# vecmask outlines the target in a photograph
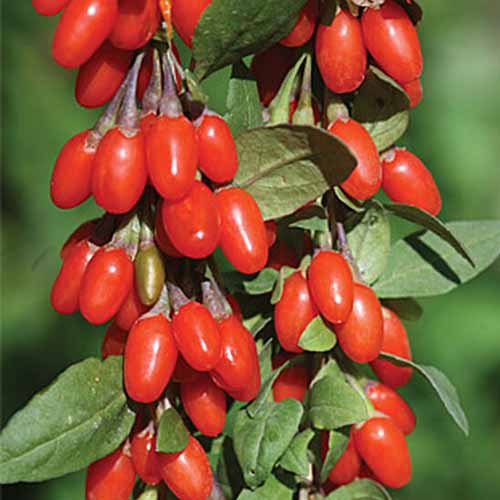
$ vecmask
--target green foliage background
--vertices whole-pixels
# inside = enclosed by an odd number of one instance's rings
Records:
[[[3,2],[2,31],[2,174],[2,299],[1,303],[2,349],[2,426],[10,415],[65,367],[85,357],[97,354],[104,329],[85,324],[79,317],[60,317],[49,307],[49,291],[59,265],[58,249],[69,233],[84,219],[98,212],[91,202],[66,213],[52,207],[48,193],[49,176],[58,150],[68,137],[92,124],[97,113],[79,108],[72,99],[75,73],[56,66],[50,58],[50,40],[56,20],[38,17],[28,2]],[[458,387],[471,424],[471,437],[466,441],[428,388],[417,379],[404,391],[418,415],[418,428],[410,438],[415,478],[407,488],[394,494],[397,500],[428,500],[493,498],[500,488],[498,445],[500,439],[500,262],[486,274],[450,295],[423,301],[425,315],[418,324],[409,324],[415,359],[440,367]],[[500,77],[498,25],[500,6],[488,0],[443,2],[420,0],[426,16],[420,30],[426,64],[424,78],[425,100],[412,114],[411,128],[405,139],[408,146],[426,161],[438,181],[445,203],[443,220],[500,218],[500,128],[498,124]],[[4,487],[3,499],[62,500],[83,498],[84,473],[80,473],[41,484]],[[213,108],[222,113],[226,87],[227,70],[211,77],[206,84]]]

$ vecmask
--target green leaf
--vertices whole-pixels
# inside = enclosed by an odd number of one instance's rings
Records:
[[[162,415],[159,423],[156,444],[156,451],[166,453],[172,453],[184,450],[188,443],[189,439],[189,432],[178,412],[172,407],[166,410]]]
[[[328,451],[321,468],[320,475],[321,483],[324,483],[327,479],[329,474],[346,449],[350,438],[343,433],[335,431],[330,431],[329,434]]]
[[[225,426],[223,430],[223,434],[232,438],[234,431],[234,423],[236,418],[239,413],[248,403],[234,400],[226,414]]]
[[[259,354],[259,360],[261,368],[261,376],[265,381],[262,385],[258,395],[254,401],[248,406],[246,410],[251,417],[255,417],[260,410],[264,406],[266,402],[272,401],[272,387],[277,378],[283,371],[291,366],[304,362],[304,356],[298,355],[287,361],[273,371],[272,372],[271,364],[272,344],[270,341],[262,350]]]
[[[328,376],[333,377],[343,377],[343,373],[337,363],[334,359],[330,359],[327,363],[320,368],[314,378],[310,385],[312,386],[317,382],[323,378]]]
[[[383,299],[382,302],[385,307],[387,307],[396,313],[400,319],[410,321],[417,321],[421,318],[423,314],[423,310],[421,306],[415,299],[411,298],[402,298],[400,299]]]
[[[251,280],[247,280],[243,281],[243,287],[246,293],[253,295],[257,295],[264,294],[272,292],[277,280],[278,280],[279,272],[272,268],[264,268]]]
[[[419,231],[399,241],[392,247],[387,266],[384,272],[373,287],[379,298],[422,297],[444,294],[465,283],[477,276],[497,259],[500,253],[500,221],[473,221],[469,222],[456,222],[445,225],[464,246],[476,265],[475,269],[447,243],[433,233]]]
[[[229,81],[226,105],[228,110],[224,118],[231,129],[234,136],[245,130],[262,125],[262,106],[260,102],[255,79],[243,61],[238,61],[232,68],[232,73]]]
[[[274,305],[278,303],[282,296],[283,292],[284,284],[287,278],[294,274],[297,270],[288,266],[281,266],[278,277],[271,298],[271,304]]]
[[[263,371],[269,372],[266,370],[261,370],[261,375],[265,380],[256,398],[246,409],[250,417],[254,418],[267,402],[272,402],[272,386],[278,377],[284,370],[290,366],[290,360],[288,360],[272,372],[264,376]],[[268,344],[268,350],[263,349],[260,354],[268,353],[272,354],[272,344]],[[269,358],[269,364],[271,360],[270,355]]]
[[[361,213],[365,211],[365,206],[364,202],[352,198],[346,193],[338,186],[334,186],[334,191],[336,196],[340,201],[354,212]]]
[[[47,387],[34,396],[25,407],[12,416],[0,435],[0,484],[41,481],[61,476],[84,468],[96,460],[114,451],[128,435],[134,422],[134,414],[127,406],[127,400],[122,385],[122,357],[111,357],[103,362],[95,358],[90,358],[71,366],[61,374]]]
[[[384,207],[397,216],[408,221],[419,225],[433,232],[451,245],[454,249],[474,266],[474,262],[473,261],[462,244],[448,227],[437,218],[426,212],[416,207],[403,204],[385,204]]]
[[[391,497],[387,491],[379,484],[373,481],[366,479],[357,479],[351,483],[337,489],[326,497],[326,500],[391,500]]]
[[[273,343],[271,338],[265,340],[261,339],[257,339],[256,343],[257,347],[259,362],[260,371],[262,379],[265,380],[270,376],[273,370],[272,365]]]
[[[413,368],[423,376],[431,385],[438,395],[449,414],[458,426],[464,433],[467,437],[469,434],[469,426],[467,418],[461,406],[458,394],[455,388],[443,372],[432,366],[420,365],[412,361],[387,353],[381,353],[380,356],[394,362],[399,365],[404,366],[409,366]]]
[[[294,437],[290,445],[281,459],[279,464],[282,468],[299,476],[303,477],[307,477],[309,470],[308,449],[310,443],[314,437],[315,433],[312,429],[306,429]]]
[[[216,470],[216,477],[225,494],[227,499],[236,498],[238,493],[243,489],[245,485],[241,470],[238,463],[234,450],[232,439],[226,438],[223,443],[222,450]]]
[[[332,186],[337,185],[347,178],[357,163],[348,149],[341,141],[325,131],[309,126],[285,125],[254,129],[242,133],[236,139],[239,156],[239,168],[234,183],[249,192],[256,200],[266,221],[289,215],[307,203],[319,197]]]
[[[309,416],[315,428],[321,429],[332,430],[366,420],[369,416],[366,402],[362,395],[348,383],[335,362],[331,361],[318,375],[312,385],[310,393]]]
[[[269,125],[275,125],[289,122],[290,108],[290,100],[294,90],[297,86],[297,77],[300,69],[306,59],[307,55],[304,53],[297,61],[294,65],[288,72],[276,95],[273,99],[268,108],[270,117],[269,121]]]
[[[255,296],[246,295],[243,300],[239,301],[243,316],[243,324],[252,334],[255,337],[268,323],[272,321],[273,315],[273,309],[269,303],[269,297],[265,295],[253,295]]]
[[[237,500],[292,500],[294,497],[294,490],[289,486],[280,481],[276,476],[270,475],[264,484],[260,487],[253,491],[246,489],[243,490],[237,498]]]
[[[138,500],[158,500],[159,498],[159,492],[157,486],[146,485],[145,489],[144,490],[137,499]]]
[[[255,418],[251,418],[246,411],[241,411],[236,417],[234,429],[234,449],[243,472],[246,484],[252,488],[259,486],[268,478],[274,466],[289,446],[298,429],[303,413],[303,408],[300,402],[288,397],[279,403],[268,403]]]
[[[364,82],[356,93],[353,103],[352,116],[366,128],[372,137],[379,151],[386,149],[399,139],[407,129],[409,121],[409,99],[403,89],[393,80],[376,67],[370,66]]]
[[[304,330],[299,339],[299,346],[306,351],[313,352],[326,352],[331,350],[335,346],[337,341],[335,333],[332,330],[319,314],[314,318],[313,318]]]
[[[279,272],[272,268],[264,268],[257,274],[250,277],[249,276],[235,271],[231,271],[223,273],[224,284],[229,291],[233,293],[243,292],[249,295],[260,295],[272,292],[277,280],[278,280]]]
[[[253,0],[249,2],[241,2],[241,0],[213,0],[204,11],[196,27],[193,38],[193,55],[196,62],[195,73],[201,79],[216,70],[225,66],[236,62],[247,55],[259,52],[269,47],[288,34],[295,22],[300,11],[306,0],[289,0],[285,9],[281,0]]]
[[[249,330],[253,337],[254,337],[266,327],[272,320],[272,313],[270,312],[264,311],[253,316],[245,319],[243,321],[244,326]]]
[[[409,111],[401,111],[387,119],[375,122],[364,122],[362,124],[370,134],[376,146],[378,151],[384,151],[395,143],[404,135],[408,128],[410,120],[410,115]]]
[[[325,232],[329,230],[328,221],[324,209],[317,205],[313,205],[293,214],[284,220],[284,224],[291,228],[307,230],[312,232],[319,231]]]
[[[348,232],[347,236],[349,245],[363,278],[366,283],[371,284],[381,275],[385,268],[390,251],[391,241],[391,234],[390,225],[384,209],[380,204],[374,202],[370,208],[362,215],[357,214],[347,228]],[[355,225],[352,226],[353,221]]]

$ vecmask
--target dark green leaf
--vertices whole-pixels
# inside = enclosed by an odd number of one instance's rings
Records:
[[[314,437],[314,431],[311,429],[306,429],[294,437],[290,445],[281,459],[279,464],[282,468],[299,476],[303,477],[307,477],[309,470],[308,449],[310,443]]]
[[[246,411],[242,411],[236,416],[234,431],[234,449],[243,472],[246,484],[253,488],[257,487],[267,479],[276,463],[288,447],[297,431],[303,414],[303,407],[299,401],[288,398],[278,403],[267,403],[255,418],[251,418]]]
[[[426,212],[416,207],[402,204],[385,204],[384,207],[397,216],[401,218],[419,225],[433,232],[451,245],[454,249],[474,266],[474,262],[473,261],[462,244],[448,227],[437,218]]]
[[[234,183],[247,190],[256,200],[266,220],[274,219],[289,215],[307,203],[319,197],[332,186],[337,185],[347,178],[355,166],[356,161],[346,146],[332,135],[315,127],[291,125],[280,125],[250,130],[239,135],[236,140],[239,156],[239,169]]]
[[[238,493],[242,490],[245,485],[241,470],[238,463],[234,450],[232,439],[226,438],[223,443],[222,452],[220,456],[216,471],[216,476],[225,494],[227,499],[231,499],[236,498]]]
[[[303,356],[296,356],[292,359],[287,361],[273,371],[272,372],[271,365],[272,344],[270,341],[259,354],[259,358],[261,369],[261,377],[265,380],[256,399],[247,407],[247,411],[251,417],[255,417],[266,402],[272,401],[271,390],[272,392],[272,386],[278,377],[286,368],[303,362]]]
[[[362,394],[349,384],[338,367],[335,362],[331,361],[319,372],[312,385],[310,393],[309,416],[314,426],[319,429],[333,430],[348,425],[361,422],[365,420],[369,417],[367,404]]]
[[[191,99],[201,105],[205,107],[208,103],[209,98],[207,94],[203,90],[200,82],[194,73],[192,73],[190,69],[184,69],[184,75],[186,82],[188,91],[191,95]]]
[[[306,351],[313,352],[326,352],[331,350],[336,344],[337,340],[335,334],[325,321],[319,315],[311,320],[301,335],[299,341],[299,346]]]
[[[246,293],[253,295],[258,295],[272,292],[279,275],[278,271],[272,268],[264,268],[252,279],[243,281],[243,287]]]
[[[258,395],[254,401],[247,407],[247,412],[251,417],[255,417],[265,404],[272,401],[272,386],[277,378],[284,370],[290,366],[290,361],[287,361],[270,373],[269,369],[261,370],[261,375],[264,380]],[[266,365],[270,365],[271,361],[272,347],[271,343],[266,346],[267,349],[263,349],[260,354],[259,358],[264,354],[269,354]],[[266,373],[264,376],[263,372]]]
[[[385,268],[390,251],[391,239],[390,225],[383,207],[377,203],[373,203],[363,216],[357,215],[354,218],[354,227],[347,227],[348,232],[347,236],[349,245],[363,278],[366,283],[371,284],[381,275]]]
[[[270,104],[268,108],[270,118],[268,124],[271,125],[275,125],[289,122],[290,108],[290,100],[294,90],[297,86],[297,78],[299,71],[307,57],[304,53],[289,71],[280,87],[279,91]]]
[[[423,310],[421,306],[415,299],[411,298],[403,298],[399,299],[383,299],[382,304],[387,307],[396,313],[400,319],[411,321],[417,321],[421,318],[423,314]]]
[[[307,230],[312,232],[317,231],[328,231],[328,221],[324,209],[317,205],[312,205],[290,216],[284,220],[284,224],[291,228]]]
[[[224,441],[225,441],[227,436],[223,433],[213,438],[212,437],[200,436],[200,442],[207,452],[207,456],[212,470],[215,470],[223,452]]]
[[[172,453],[184,450],[188,443],[189,439],[189,432],[178,412],[173,407],[166,410],[162,415],[159,423],[156,444],[156,451],[166,453]]]
[[[243,319],[244,326],[249,330],[253,337],[254,337],[268,325],[272,320],[272,313],[265,311],[266,312],[259,313],[251,317]]]
[[[272,268],[263,268],[258,274],[250,276],[235,271],[231,271],[223,273],[224,286],[232,293],[243,292],[250,295],[259,295],[272,292],[277,279],[278,279],[278,271]]]
[[[296,272],[296,269],[292,268],[288,266],[281,266],[278,277],[271,298],[271,304],[274,305],[278,303],[281,298],[283,293],[283,289],[286,279]]]
[[[365,211],[364,202],[352,198],[343,191],[339,186],[335,186],[334,191],[337,198],[345,205],[353,211],[357,213],[361,213]]]
[[[223,434],[232,438],[234,431],[234,422],[236,418],[239,413],[248,403],[234,400],[228,411],[227,410],[225,425],[223,432]]]
[[[387,119],[374,122],[366,122],[362,123],[370,134],[376,146],[378,151],[384,151],[395,143],[404,135],[408,128],[410,119],[410,112],[405,110],[397,113]]]
[[[320,477],[322,483],[324,483],[332,469],[344,452],[348,445],[349,437],[341,432],[333,431],[329,431],[328,451],[321,468]]]
[[[260,102],[255,79],[243,62],[240,61],[233,65],[231,77],[229,81],[228,91],[226,105],[228,110],[224,118],[228,124],[234,136],[245,130],[258,127],[262,124],[262,106]]]
[[[268,338],[267,340],[261,339],[257,339],[256,341],[261,377],[263,380],[267,380],[269,376],[270,377],[273,370],[272,366],[273,344],[273,338]]]
[[[404,133],[408,125],[408,116],[409,100],[402,88],[393,80],[376,67],[370,65],[365,80],[357,92],[354,99],[352,116],[366,128],[372,137],[379,151],[386,149],[399,139]]]
[[[41,481],[67,474],[84,468],[96,460],[114,451],[127,437],[134,422],[134,413],[127,408],[126,397],[122,385],[122,357],[111,357],[103,362],[92,357],[70,367],[55,379],[53,383],[33,397],[25,407],[12,416],[0,435],[0,484]]]
[[[379,484],[373,481],[366,479],[358,479],[353,482],[337,489],[326,497],[326,500],[391,500],[391,497],[387,491]]]
[[[295,22],[300,11],[306,0],[289,0],[285,9],[281,0],[253,0],[249,2],[243,2],[239,0],[213,0],[204,11],[196,27],[193,39],[193,55],[196,62],[195,73],[201,79],[216,70],[225,66],[236,62],[247,55],[259,52],[272,45],[288,34]]]
[[[244,320],[243,321],[244,326],[251,332],[254,337],[272,320],[273,314],[273,309],[269,302],[269,297],[265,295],[260,295],[254,296],[246,295],[244,299],[239,301]]]
[[[500,253],[500,221],[472,221],[470,222],[456,222],[445,225],[460,240],[477,266],[474,268],[447,243],[433,233],[419,231],[397,242],[392,248],[386,269],[373,288],[380,298],[421,297],[438,295],[446,293],[477,276],[497,259]]]
[[[253,491],[246,489],[243,490],[237,498],[237,500],[292,500],[294,497],[294,490],[289,486],[282,482],[274,475],[270,475],[264,484],[260,487]]]
[[[334,378],[339,377],[343,377],[343,373],[335,360],[331,359],[319,369],[312,382],[311,381],[311,386],[323,378],[327,376],[334,377]]]
[[[455,388],[446,376],[441,371],[434,367],[421,365],[388,353],[381,353],[381,356],[402,366],[411,366],[423,376],[431,385],[438,395],[450,415],[461,430],[462,430],[467,437],[469,433],[469,426],[467,418],[461,406],[458,394]]]

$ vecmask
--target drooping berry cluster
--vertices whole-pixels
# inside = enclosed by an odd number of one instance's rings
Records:
[[[51,180],[51,195],[55,206],[66,209],[75,207],[91,196],[106,213],[99,219],[85,222],[70,237],[61,250],[62,265],[51,292],[53,309],[65,315],[79,311],[92,325],[110,322],[102,343],[102,357],[124,355],[124,384],[129,398],[145,406],[128,441],[116,451],[88,467],[87,499],[128,498],[138,474],[145,484],[156,484],[163,480],[180,499],[205,500],[212,490],[212,474],[205,451],[192,435],[182,453],[160,453],[155,451],[156,429],[162,408],[176,402],[192,423],[192,429],[212,438],[223,430],[226,413],[226,393],[235,400],[249,401],[257,397],[261,384],[259,365],[254,339],[242,323],[234,298],[224,296],[213,278],[206,278],[207,260],[218,246],[238,271],[252,274],[265,266],[268,256],[267,232],[259,208],[249,193],[229,184],[237,173],[238,158],[232,134],[223,118],[205,108],[197,111],[182,80],[183,73],[175,49],[157,45],[133,54],[147,43],[159,24],[158,2],[144,2],[140,20],[131,2],[109,3],[71,1],[64,11],[56,31],[53,52],[56,61],[67,67],[81,66],[75,94],[81,105],[94,107],[110,102],[93,129],[79,133],[64,145],[56,161]],[[53,14],[46,5],[36,5],[38,11]],[[97,14],[89,17],[88,8],[96,9]]]
[[[51,177],[51,197],[57,208],[74,208],[92,196],[105,213],[101,218],[86,222],[72,234],[61,250],[62,265],[51,292],[52,307],[61,314],[80,313],[91,324],[109,323],[102,344],[102,357],[123,356],[124,385],[128,397],[139,405],[136,423],[128,439],[116,450],[88,468],[86,493],[88,500],[128,499],[138,475],[144,484],[155,485],[163,481],[180,500],[205,500],[215,485],[206,452],[192,433],[214,438],[224,431],[227,397],[244,402],[255,400],[261,388],[261,376],[255,340],[243,323],[236,300],[225,291],[212,255],[218,247],[238,272],[251,275],[267,267],[277,270],[287,266],[295,269],[284,281],[282,293],[274,308],[274,331],[281,347],[274,349],[273,370],[292,360],[271,385],[275,403],[290,397],[304,402],[314,374],[310,362],[295,362],[303,332],[318,316],[334,331],[340,347],[334,355],[347,363],[369,364],[380,382],[362,379],[366,400],[372,403],[373,416],[350,430],[349,444],[330,472],[324,491],[366,476],[395,489],[409,483],[412,467],[405,438],[415,427],[415,414],[395,390],[408,382],[413,371],[380,358],[381,352],[412,360],[405,328],[394,312],[382,306],[373,290],[365,283],[350,252],[341,219],[326,244],[304,232],[300,257],[279,235],[276,221],[265,221],[253,196],[233,183],[238,169],[238,152],[229,127],[224,119],[193,98],[173,43],[151,41],[161,19],[160,2],[117,0],[32,1],[43,16],[63,11],[53,41],[53,57],[62,67],[80,67],[76,85],[76,100],[85,107],[108,106],[92,129],[78,133],[62,147]],[[436,216],[441,208],[441,196],[430,172],[416,156],[402,148],[392,148],[380,155],[374,140],[363,125],[351,117],[352,95],[365,81],[369,59],[406,91],[411,108],[421,101],[422,56],[416,30],[408,14],[397,1],[387,0],[378,8],[364,8],[356,13],[339,6],[328,24],[319,23],[319,2],[308,0],[291,32],[276,45],[254,57],[252,65],[262,105],[270,106],[303,46],[310,42],[322,80],[331,95],[321,104],[315,96],[310,102],[311,125],[321,123],[328,132],[346,144],[358,163],[340,188],[354,201],[370,200],[382,188],[392,201],[412,205]],[[185,449],[172,453],[156,451],[159,418],[170,407],[178,408],[191,432]],[[195,26],[210,0],[172,2],[172,22],[179,36],[191,48]],[[290,123],[301,110],[301,98],[295,85],[287,107]],[[328,455],[328,432],[322,432],[322,460]],[[308,200],[329,212],[327,195],[321,200]],[[311,92],[311,82],[304,77],[301,92]]]
[[[343,228],[340,223],[337,228],[338,252],[322,245],[314,250],[306,236],[301,256],[311,254],[310,264],[299,266],[298,254],[284,241],[277,241],[270,249],[269,267],[279,270],[284,266],[299,268],[285,280],[281,296],[274,309],[274,328],[283,352],[275,355],[273,362],[274,369],[304,353],[298,342],[306,329],[319,314],[334,332],[344,356],[355,363],[368,364],[381,382],[360,377],[361,384],[374,410],[373,416],[361,425],[352,426],[348,446],[331,471],[323,488],[327,492],[360,478],[371,478],[390,488],[401,488],[411,480],[411,460],[405,438],[415,428],[415,415],[409,406],[395,390],[409,382],[412,368],[398,366],[380,357],[382,351],[411,361],[411,351],[405,327],[393,311],[381,305],[373,290],[364,283],[348,247]],[[329,121],[322,120],[326,130],[344,142],[356,156],[357,166],[341,186],[342,190],[355,200],[369,200],[382,188],[391,201],[414,206],[435,216],[441,211],[441,196],[431,174],[418,157],[403,148],[391,148],[380,155],[372,138],[365,128],[349,115],[351,96],[364,82],[369,57],[387,75],[400,85],[406,93],[411,107],[415,107],[423,97],[421,84],[422,58],[417,32],[407,12],[395,1],[386,0],[380,8],[367,8],[355,14],[339,6],[330,24],[319,24],[317,2],[308,1],[290,34],[278,44],[254,57],[252,64],[262,104],[271,106],[286,76],[298,58],[297,48],[307,44],[315,34],[313,44],[318,68],[334,102],[333,120],[327,109],[322,110]],[[281,372],[273,386],[273,395],[276,402],[289,397],[307,402],[307,392],[313,377],[310,361],[299,361]],[[299,95],[291,95],[289,122],[293,123]],[[317,100],[312,98],[314,124],[320,122],[321,110]],[[326,457],[328,450],[328,431],[322,435],[322,458]]]
[[[290,34],[278,44],[255,56],[252,63],[252,69],[256,77],[260,97],[263,105],[269,105],[277,93],[287,73],[297,59],[297,54],[316,32],[314,42],[316,61],[325,85],[334,94],[348,101],[350,97],[361,85],[365,78],[369,55],[378,67],[402,86],[408,97],[411,107],[415,107],[422,99],[422,87],[419,79],[423,65],[420,45],[416,29],[406,11],[395,0],[386,0],[380,8],[365,8],[358,18],[348,10],[339,7],[330,25],[319,23],[317,2],[310,0],[304,8]],[[347,144],[358,160],[358,166],[341,185],[342,189],[353,198],[364,200],[371,198],[382,188],[392,201],[416,206],[434,215],[439,214],[441,207],[441,197],[432,175],[419,158],[403,148],[395,148],[385,152],[381,159],[371,136],[363,126],[350,116],[348,110],[340,106],[325,126],[327,130]],[[317,101],[313,99],[314,123],[319,121],[320,112]],[[297,106],[298,97],[291,97],[291,119]]]

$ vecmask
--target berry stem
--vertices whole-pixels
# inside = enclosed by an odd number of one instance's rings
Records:
[[[120,227],[114,234],[109,246],[115,248],[123,248],[131,260],[134,261],[138,251],[139,245],[141,226],[140,220],[137,213],[133,212],[126,218],[125,218]]]
[[[127,78],[125,78],[109,104],[105,110],[100,116],[89,135],[87,141],[89,147],[96,147],[97,145],[108,130],[112,128],[116,121],[117,114],[125,93],[127,85]]]
[[[142,114],[143,116],[151,112],[156,113],[158,112],[162,91],[162,71],[160,58],[158,49],[153,49],[153,70],[152,75],[143,97],[142,104]]]
[[[127,83],[125,94],[118,118],[118,124],[125,134],[133,134],[137,131],[138,125],[138,112],[136,99],[137,87],[137,80],[141,65],[144,58],[144,52],[140,52],[137,56],[132,67],[129,72],[126,79]]]
[[[359,267],[353,255],[348,242],[343,222],[336,222],[336,231],[337,235],[338,249],[349,264],[353,272],[356,282],[364,283]]]
[[[182,306],[189,302],[189,300],[181,289],[181,288],[176,285],[170,281],[167,281],[167,286],[170,303],[174,311],[178,311]]]
[[[214,475],[212,489],[208,500],[226,500],[224,493],[217,480]]]
[[[170,304],[170,299],[168,289],[166,284],[164,284],[158,300],[156,303],[144,316],[154,316],[158,314],[163,314],[166,318],[170,318],[171,309]]]
[[[300,96],[297,108],[292,117],[292,123],[298,125],[315,125],[314,112],[312,106],[312,87],[311,83],[312,79],[312,58],[311,54],[307,54],[305,62],[305,66],[302,77],[301,89]]]
[[[160,103],[160,114],[173,118],[183,115],[182,107],[177,95],[177,90],[166,50],[162,55],[162,60],[164,75],[164,83],[163,94]]]
[[[324,101],[324,121],[326,118],[326,123],[324,123],[325,128],[331,123],[338,119],[347,120],[349,117],[349,110],[348,108],[340,96],[332,92],[325,86]]]
[[[210,312],[213,317],[218,321],[222,320],[230,316],[232,312],[230,306],[213,278],[202,282],[201,286],[203,299],[204,304]]]

